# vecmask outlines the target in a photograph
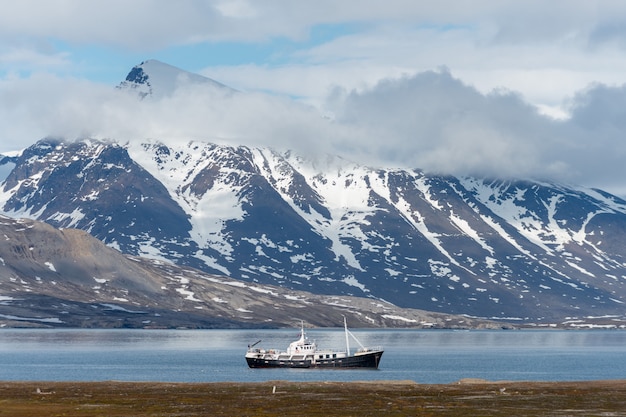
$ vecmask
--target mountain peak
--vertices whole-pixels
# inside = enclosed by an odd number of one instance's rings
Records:
[[[132,68],[123,82],[121,82],[118,88],[137,92],[142,99],[147,96],[158,98],[171,95],[179,88],[191,85],[198,85],[211,86],[219,89],[232,90],[228,87],[216,81],[204,76],[186,71],[166,63],[154,59],[150,59],[140,63]]]

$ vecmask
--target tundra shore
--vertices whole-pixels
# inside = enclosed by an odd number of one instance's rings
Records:
[[[497,382],[470,379],[448,384],[420,384],[410,381],[338,382],[306,382],[271,381],[260,383],[155,383],[106,381],[102,382],[0,382],[0,416],[22,417],[33,416],[109,416],[198,416],[202,415],[225,416],[375,416],[379,415],[394,416],[509,416],[513,415],[536,416],[587,416],[591,415],[626,416],[626,380],[571,382]]]

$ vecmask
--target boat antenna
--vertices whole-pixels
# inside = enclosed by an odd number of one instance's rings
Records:
[[[349,337],[349,332],[347,326],[346,318],[347,317],[343,316],[344,321],[344,325],[346,342],[346,353],[349,357],[350,354]]]

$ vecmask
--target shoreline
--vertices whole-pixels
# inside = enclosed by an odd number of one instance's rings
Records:
[[[101,381],[94,382],[0,381],[0,416],[25,417],[47,415],[85,416],[157,416],[184,415],[303,416],[405,415],[496,416],[525,415],[578,416],[597,415],[626,416],[626,380],[571,381],[555,382],[509,381],[490,381],[479,379],[467,378],[450,384],[423,384],[408,380],[393,380],[338,382],[295,382],[280,380],[261,382],[226,382],[192,383]]]

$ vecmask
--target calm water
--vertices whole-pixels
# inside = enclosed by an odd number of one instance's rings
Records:
[[[233,330],[177,331],[143,330],[23,330],[1,329],[0,334],[0,380],[70,380],[93,381],[106,380],[196,382],[289,380],[295,381],[408,380],[424,383],[449,383],[464,378],[482,378],[490,380],[539,380],[546,381],[626,379],[626,331],[456,331],[418,330],[352,330],[365,346],[382,346],[385,350],[379,370],[282,370],[249,369],[243,359],[247,345],[261,339],[259,346],[283,348],[298,337],[298,330]],[[319,347],[340,348],[346,345],[343,330],[324,330],[308,330],[308,336],[317,341]]]

